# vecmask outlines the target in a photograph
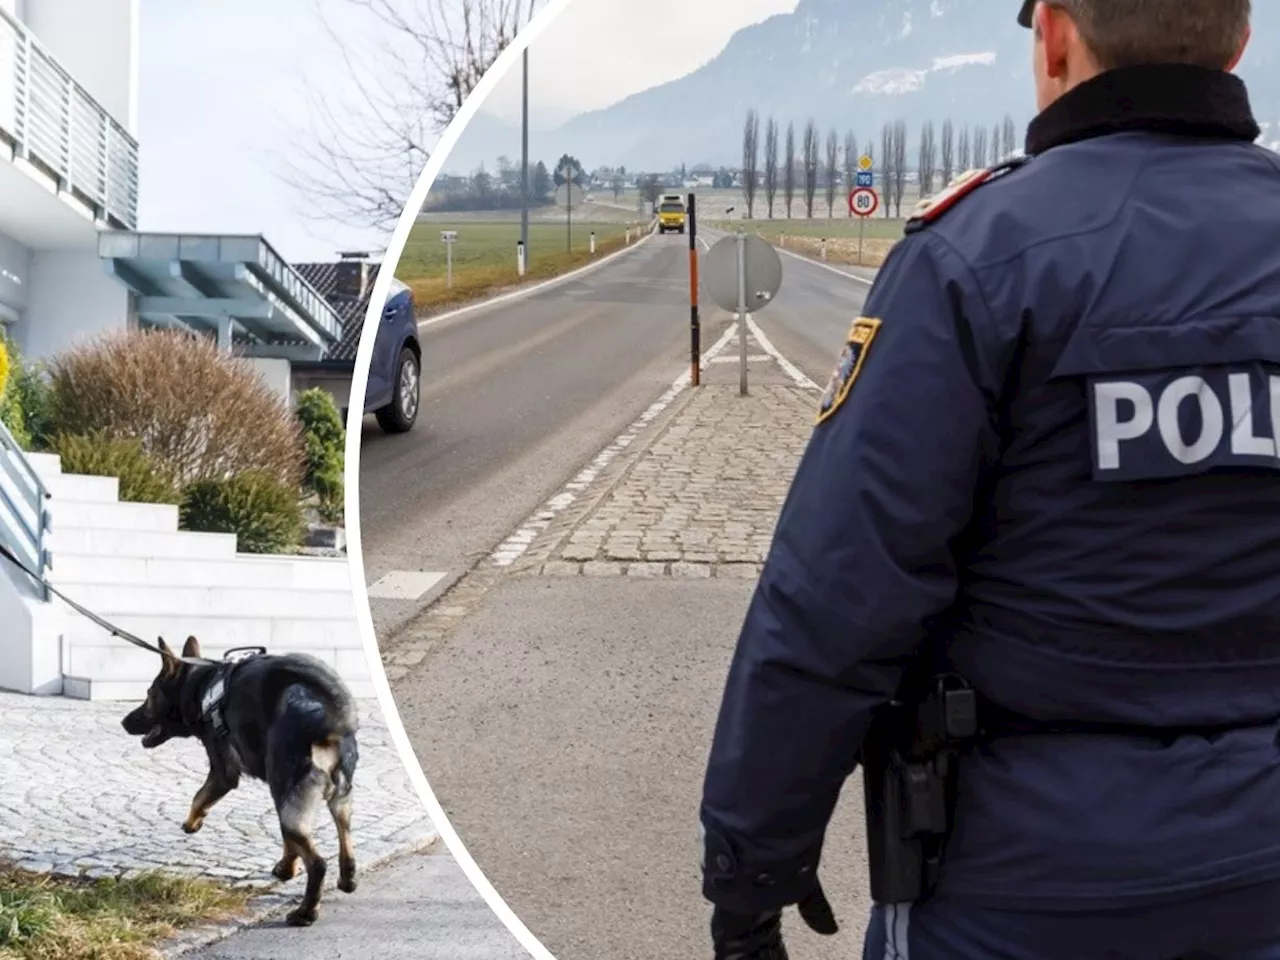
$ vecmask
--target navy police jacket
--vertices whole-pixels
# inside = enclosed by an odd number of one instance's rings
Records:
[[[1114,70],[1074,90],[1031,123],[1025,161],[972,181],[949,209],[925,214],[887,259],[850,334],[784,508],[732,662],[706,775],[702,809],[705,896],[731,911],[771,910],[801,898],[817,869],[824,831],[872,718],[928,644],[941,641],[949,662],[989,700],[1032,719],[1245,729],[1176,738],[1033,736],[981,744],[962,761],[956,826],[944,860],[943,889],[1008,907],[1066,910],[1191,896],[1210,888],[1280,877],[1280,761],[1275,720],[1280,710],[1280,157],[1254,144],[1259,132],[1242,82],[1222,72],[1170,66]]]

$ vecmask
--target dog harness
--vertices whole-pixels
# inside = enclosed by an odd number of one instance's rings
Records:
[[[201,699],[201,719],[210,723],[216,735],[220,738],[225,738],[228,733],[225,718],[225,699],[227,683],[234,668],[246,661],[266,654],[266,649],[261,647],[232,648],[224,656],[224,660],[218,665],[217,672],[205,691]]]

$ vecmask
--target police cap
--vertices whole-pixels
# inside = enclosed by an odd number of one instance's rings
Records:
[[[1024,0],[1018,18],[1019,25],[1025,28],[1031,28],[1033,23],[1032,18],[1036,0]]]

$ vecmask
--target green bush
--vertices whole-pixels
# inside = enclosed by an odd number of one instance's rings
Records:
[[[295,488],[262,471],[249,471],[224,479],[211,479],[195,482],[185,489],[180,511],[182,528],[194,531],[232,533],[237,535],[239,551],[247,553],[285,553],[293,551],[300,544],[305,526]]]
[[[56,432],[81,435],[101,430],[113,437],[138,438],[148,454],[163,462],[183,485],[256,471],[264,472],[298,491],[303,458],[300,426],[289,407],[248,360],[227,356],[210,338],[199,338],[174,330],[145,330],[105,335],[60,353],[50,361],[51,413]]]
[[[133,439],[113,439],[104,432],[99,431],[86,435],[58,435],[52,442],[53,451],[60,455],[63,470],[68,473],[119,478],[119,499],[131,502],[178,504],[182,501],[181,492],[175,479],[159,460],[146,453],[140,441]]]
[[[313,388],[297,394],[296,414],[302,426],[305,449],[304,488],[316,494],[319,500],[321,516],[328,522],[341,524],[343,512],[343,479],[345,435],[339,411],[331,395],[322,389]]]
[[[51,451],[54,437],[51,413],[52,394],[49,379],[42,365],[22,362],[10,379],[9,392],[15,395],[15,402],[20,409],[25,433],[28,441],[26,449],[38,452]]]

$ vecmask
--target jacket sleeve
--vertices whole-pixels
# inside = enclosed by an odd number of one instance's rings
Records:
[[[882,269],[864,307],[866,317],[882,321],[864,349],[845,397],[822,416],[806,448],[779,519],[771,550],[745,619],[729,673],[706,774],[702,807],[704,896],[726,909],[746,913],[780,908],[803,897],[817,868],[824,834],[843,783],[852,772],[873,712],[891,698],[910,659],[922,649],[927,621],[952,605],[959,584],[954,543],[969,522],[983,472],[997,454],[998,435],[994,414],[1008,361],[970,268],[947,242],[925,231],[902,240]]]

